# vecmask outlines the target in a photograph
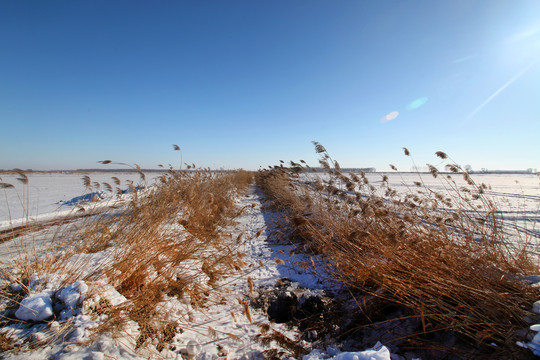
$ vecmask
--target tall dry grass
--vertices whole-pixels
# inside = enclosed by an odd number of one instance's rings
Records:
[[[20,301],[28,292],[31,279],[37,275],[56,274],[61,280],[58,290],[79,280],[92,284],[107,283],[128,300],[117,307],[105,300],[86,310],[100,319],[100,327],[94,330],[96,335],[105,332],[119,335],[129,321],[137,322],[140,333],[134,341],[137,349],[153,343],[158,350],[163,349],[182,328],[190,324],[170,321],[158,308],[167,296],[189,301],[196,308],[221,300],[213,289],[216,282],[221,276],[232,274],[243,266],[242,255],[230,242],[230,237],[224,232],[241,210],[235,206],[235,199],[252,183],[252,174],[245,171],[213,172],[206,168],[189,171],[168,171],[161,176],[159,183],[140,192],[133,191],[127,204],[116,206],[98,215],[90,216],[58,232],[54,237],[56,251],[41,254],[29,251],[18,261],[14,261],[9,271],[3,271],[0,297],[4,299],[0,327],[22,322],[13,315]],[[58,339],[51,335],[51,339],[37,343],[29,338],[30,346],[44,346]],[[87,175],[82,181],[89,191],[100,185],[93,183]],[[23,290],[13,291],[9,284],[16,282]],[[100,186],[107,191],[114,192],[109,183]],[[119,194],[120,179],[113,178]],[[142,181],[145,175],[137,165]],[[54,314],[53,319],[58,319],[58,314]]]
[[[448,163],[448,171],[464,178],[469,186],[460,188],[450,174],[441,174],[434,166],[430,166],[431,176],[438,178],[446,189],[445,193],[436,192],[425,186],[422,180],[407,187],[408,191],[399,193],[390,187],[386,175],[376,184],[370,183],[364,173],[344,174],[322,145],[315,143],[323,174],[318,176],[312,174],[310,181],[299,181],[298,171],[315,171],[304,165],[292,162],[290,167],[281,166],[258,172],[256,182],[274,206],[283,212],[286,225],[280,231],[286,233],[306,249],[323,257],[328,271],[334,278],[350,288],[357,302],[356,326],[349,329],[353,333],[370,326],[386,324],[390,328],[403,318],[390,319],[388,314],[402,308],[401,313],[416,320],[414,331],[391,338],[389,342],[401,351],[422,350],[428,358],[455,356],[459,358],[522,358],[531,355],[516,345],[519,331],[528,327],[526,318],[531,316],[530,309],[538,297],[538,290],[522,280],[524,275],[538,273],[538,268],[526,251],[528,239],[521,243],[511,242],[503,229],[503,220],[495,204],[486,194],[487,185],[475,183],[471,176],[452,162]],[[446,154],[437,151],[438,158],[448,160]],[[410,156],[409,150],[404,149],[405,155]]]

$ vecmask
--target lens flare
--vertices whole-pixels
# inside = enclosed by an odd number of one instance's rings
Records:
[[[462,126],[469,122],[470,120],[496,97],[508,87],[521,77],[532,68],[536,64],[532,63],[532,64],[524,68],[509,80],[493,93],[482,103],[467,116],[461,123]]]
[[[414,110],[424,105],[428,100],[428,98],[426,97],[422,97],[413,101],[407,105],[407,110]]]
[[[399,112],[398,111],[395,111],[391,112],[381,119],[381,123],[385,123],[393,120],[397,118],[399,114]]]
[[[518,42],[524,40],[526,40],[532,37],[540,35],[540,28],[538,27],[532,27],[511,36],[506,39],[506,42]]]

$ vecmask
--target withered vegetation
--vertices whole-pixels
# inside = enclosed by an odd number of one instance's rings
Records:
[[[281,165],[257,173],[256,181],[273,208],[282,212],[284,218],[279,233],[292,239],[309,253],[319,255],[333,278],[348,287],[357,304],[355,323],[347,329],[351,333],[382,324],[392,327],[405,317],[416,319],[414,331],[388,339],[398,351],[423,350],[428,358],[452,356],[459,358],[523,358],[531,355],[516,345],[516,340],[524,341],[522,331],[528,327],[526,319],[531,317],[531,305],[538,299],[538,290],[523,280],[524,275],[538,273],[538,268],[526,250],[530,238],[522,237],[520,242],[510,241],[503,228],[503,219],[494,202],[486,193],[487,185],[475,183],[470,175],[451,161],[446,168],[455,176],[462,176],[467,184],[466,188],[458,186],[452,175],[439,173],[435,166],[428,165],[431,176],[440,180],[446,192],[437,192],[425,186],[422,180],[408,186],[406,192],[398,192],[390,186],[384,174],[376,184],[369,181],[365,173],[344,173],[322,145],[314,142],[322,171],[293,162],[288,166]],[[442,152],[436,152],[439,158],[447,160],[448,156]],[[410,156],[410,151],[404,147],[405,156]],[[404,315],[392,318],[397,312]],[[297,175],[306,171],[308,175]]]
[[[28,293],[30,280],[34,274],[58,274],[62,280],[58,290],[81,279],[90,284],[105,280],[129,301],[114,306],[105,299],[85,309],[86,313],[99,318],[101,324],[94,332],[94,336],[105,333],[120,334],[128,321],[137,322],[140,334],[134,340],[137,349],[157,341],[156,350],[161,351],[184,328],[192,326],[188,321],[180,319],[172,323],[160,307],[168,296],[190,301],[192,306],[201,309],[223,300],[214,285],[222,276],[236,274],[245,264],[241,259],[245,256],[227,232],[227,227],[234,224],[234,218],[241,213],[234,200],[248,189],[254,175],[246,171],[213,172],[208,169],[164,172],[155,186],[146,187],[145,177],[140,167],[136,166],[143,182],[136,187],[134,183],[127,184],[131,192],[128,203],[86,218],[71,226],[59,226],[53,240],[55,249],[63,249],[42,254],[34,252],[31,245],[21,250],[21,257],[2,270],[3,285],[0,290],[3,301],[0,327],[21,322],[14,316],[20,301]],[[86,174],[81,180],[88,192],[100,187],[112,194],[122,194],[120,179],[112,177],[116,190],[108,183],[100,184],[92,182]],[[30,337],[24,341],[28,349],[63,340],[54,338],[39,342]],[[9,335],[2,333],[0,341],[3,350],[13,349]],[[15,293],[11,290],[9,284],[19,283],[22,291]],[[19,239],[24,243],[24,237],[32,237],[32,233],[23,233]],[[92,255],[102,251],[97,265]],[[18,172],[22,181],[28,182],[23,172]],[[56,312],[46,323],[59,318]],[[145,189],[137,193],[136,188]]]

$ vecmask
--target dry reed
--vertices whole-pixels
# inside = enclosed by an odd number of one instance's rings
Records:
[[[57,274],[62,280],[58,290],[81,279],[90,284],[105,280],[129,301],[114,307],[106,301],[87,310],[101,319],[101,325],[96,329],[97,333],[107,332],[114,333],[121,332],[129,319],[139,325],[139,334],[135,342],[136,348],[145,347],[157,338],[157,350],[163,349],[181,329],[180,324],[168,321],[158,309],[167,295],[190,300],[193,306],[199,307],[219,296],[214,296],[213,285],[223,274],[232,274],[243,266],[242,254],[229,245],[223,231],[239,212],[233,200],[252,182],[252,174],[245,171],[236,171],[215,173],[206,168],[193,171],[169,171],[161,176],[160,183],[148,188],[142,193],[132,192],[128,203],[122,208],[116,208],[76,223],[76,227],[63,228],[55,240],[61,252],[51,251],[46,254],[27,252],[20,261],[13,264],[10,274],[2,272],[4,283],[0,291],[0,295],[3,299],[3,316],[0,325],[4,326],[19,322],[14,315],[17,306],[10,305],[15,295],[21,298],[27,293],[31,277],[36,275]],[[97,188],[99,184],[92,183],[89,176],[85,175],[82,182],[88,190]],[[9,284],[14,282],[21,284],[23,289],[22,294],[13,294]],[[9,337],[0,337],[0,346],[6,348]],[[143,182],[146,178],[139,166],[135,166]],[[93,262],[92,255],[101,253],[98,264]],[[113,176],[114,183],[119,186],[121,181]],[[112,193],[112,187],[108,184],[103,187]],[[198,268],[202,271],[192,271]]]
[[[310,251],[324,256],[328,273],[355,292],[359,306],[356,321],[358,328],[386,320],[384,309],[398,306],[418,319],[416,330],[400,339],[392,339],[400,351],[426,349],[425,355],[432,358],[448,352],[456,356],[519,358],[530,354],[516,346],[518,331],[527,327],[526,318],[531,316],[530,308],[538,296],[537,290],[521,279],[525,275],[539,271],[525,250],[527,243],[509,242],[503,228],[503,220],[495,204],[485,193],[486,185],[475,183],[469,174],[454,163],[447,164],[452,171],[461,173],[468,185],[465,189],[458,187],[452,177],[441,176],[435,166],[428,166],[432,176],[439,179],[446,190],[445,194],[432,191],[421,181],[404,193],[399,193],[390,187],[386,177],[376,186],[370,183],[364,173],[344,174],[322,145],[314,143],[316,152],[320,154],[319,162],[326,174],[307,182],[298,180],[297,163],[290,167],[279,166],[259,172],[256,176],[257,183],[274,206],[284,213],[281,231]],[[465,351],[441,342],[455,335],[470,348]],[[448,159],[444,152],[436,152],[437,157]],[[405,155],[410,156],[409,149],[403,148]],[[302,170],[313,170],[302,164]]]

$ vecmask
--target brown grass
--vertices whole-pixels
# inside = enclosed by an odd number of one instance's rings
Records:
[[[127,320],[133,320],[139,325],[140,335],[135,341],[136,348],[144,347],[154,339],[158,340],[157,350],[163,349],[181,329],[179,324],[170,322],[163,318],[158,308],[166,295],[190,299],[193,306],[201,307],[215,299],[213,285],[223,274],[232,274],[244,264],[241,259],[242,255],[228,241],[233,241],[223,233],[226,226],[232,224],[239,212],[233,200],[251,184],[252,174],[244,171],[214,173],[207,168],[188,172],[170,171],[161,177],[160,183],[140,194],[133,192],[129,203],[122,208],[87,218],[75,228],[67,228],[55,239],[59,243],[70,245],[61,253],[51,253],[44,257],[39,257],[31,251],[14,267],[8,281],[27,285],[32,274],[58,274],[63,276],[63,287],[81,279],[90,283],[106,279],[116,290],[127,298],[128,302],[116,307],[104,303],[89,310],[97,316],[103,315],[107,318],[96,331],[114,333],[122,330]],[[91,255],[109,249],[108,256],[95,265],[89,260]],[[11,310],[0,322],[2,326],[18,321]],[[83,184],[89,189],[97,187],[86,174],[83,178]],[[0,294],[4,299],[13,297],[8,286]],[[8,344],[8,337],[0,338],[1,344]],[[140,168],[136,167],[144,182],[144,177]],[[112,178],[117,186],[121,182],[116,178]],[[198,272],[191,271],[198,268],[203,270]]]
[[[525,318],[531,315],[530,308],[538,296],[538,290],[519,279],[524,275],[539,272],[525,250],[528,243],[511,243],[502,229],[502,219],[495,204],[485,193],[486,185],[476,184],[470,176],[453,163],[449,163],[450,170],[461,174],[469,186],[460,189],[453,180],[439,173],[435,167],[430,166],[431,175],[440,179],[447,191],[443,194],[435,192],[425,186],[422,181],[408,187],[408,193],[399,194],[389,186],[385,176],[378,185],[370,183],[364,174],[344,174],[322,145],[314,143],[327,178],[319,177],[307,184],[297,180],[298,164],[292,162],[290,167],[281,166],[257,173],[256,181],[274,207],[283,211],[286,222],[280,231],[287,234],[312,252],[324,256],[328,272],[355,292],[359,306],[357,317],[358,327],[386,320],[383,309],[399,307],[419,318],[419,327],[404,339],[395,339],[403,351],[409,349],[429,349],[457,354],[458,350],[434,340],[441,334],[454,334],[474,349],[476,356],[518,358],[529,354],[515,345],[518,330],[528,327]],[[443,159],[448,156],[439,151],[436,155]],[[410,156],[409,150],[404,148],[405,155]],[[427,354],[434,358],[435,351]]]

